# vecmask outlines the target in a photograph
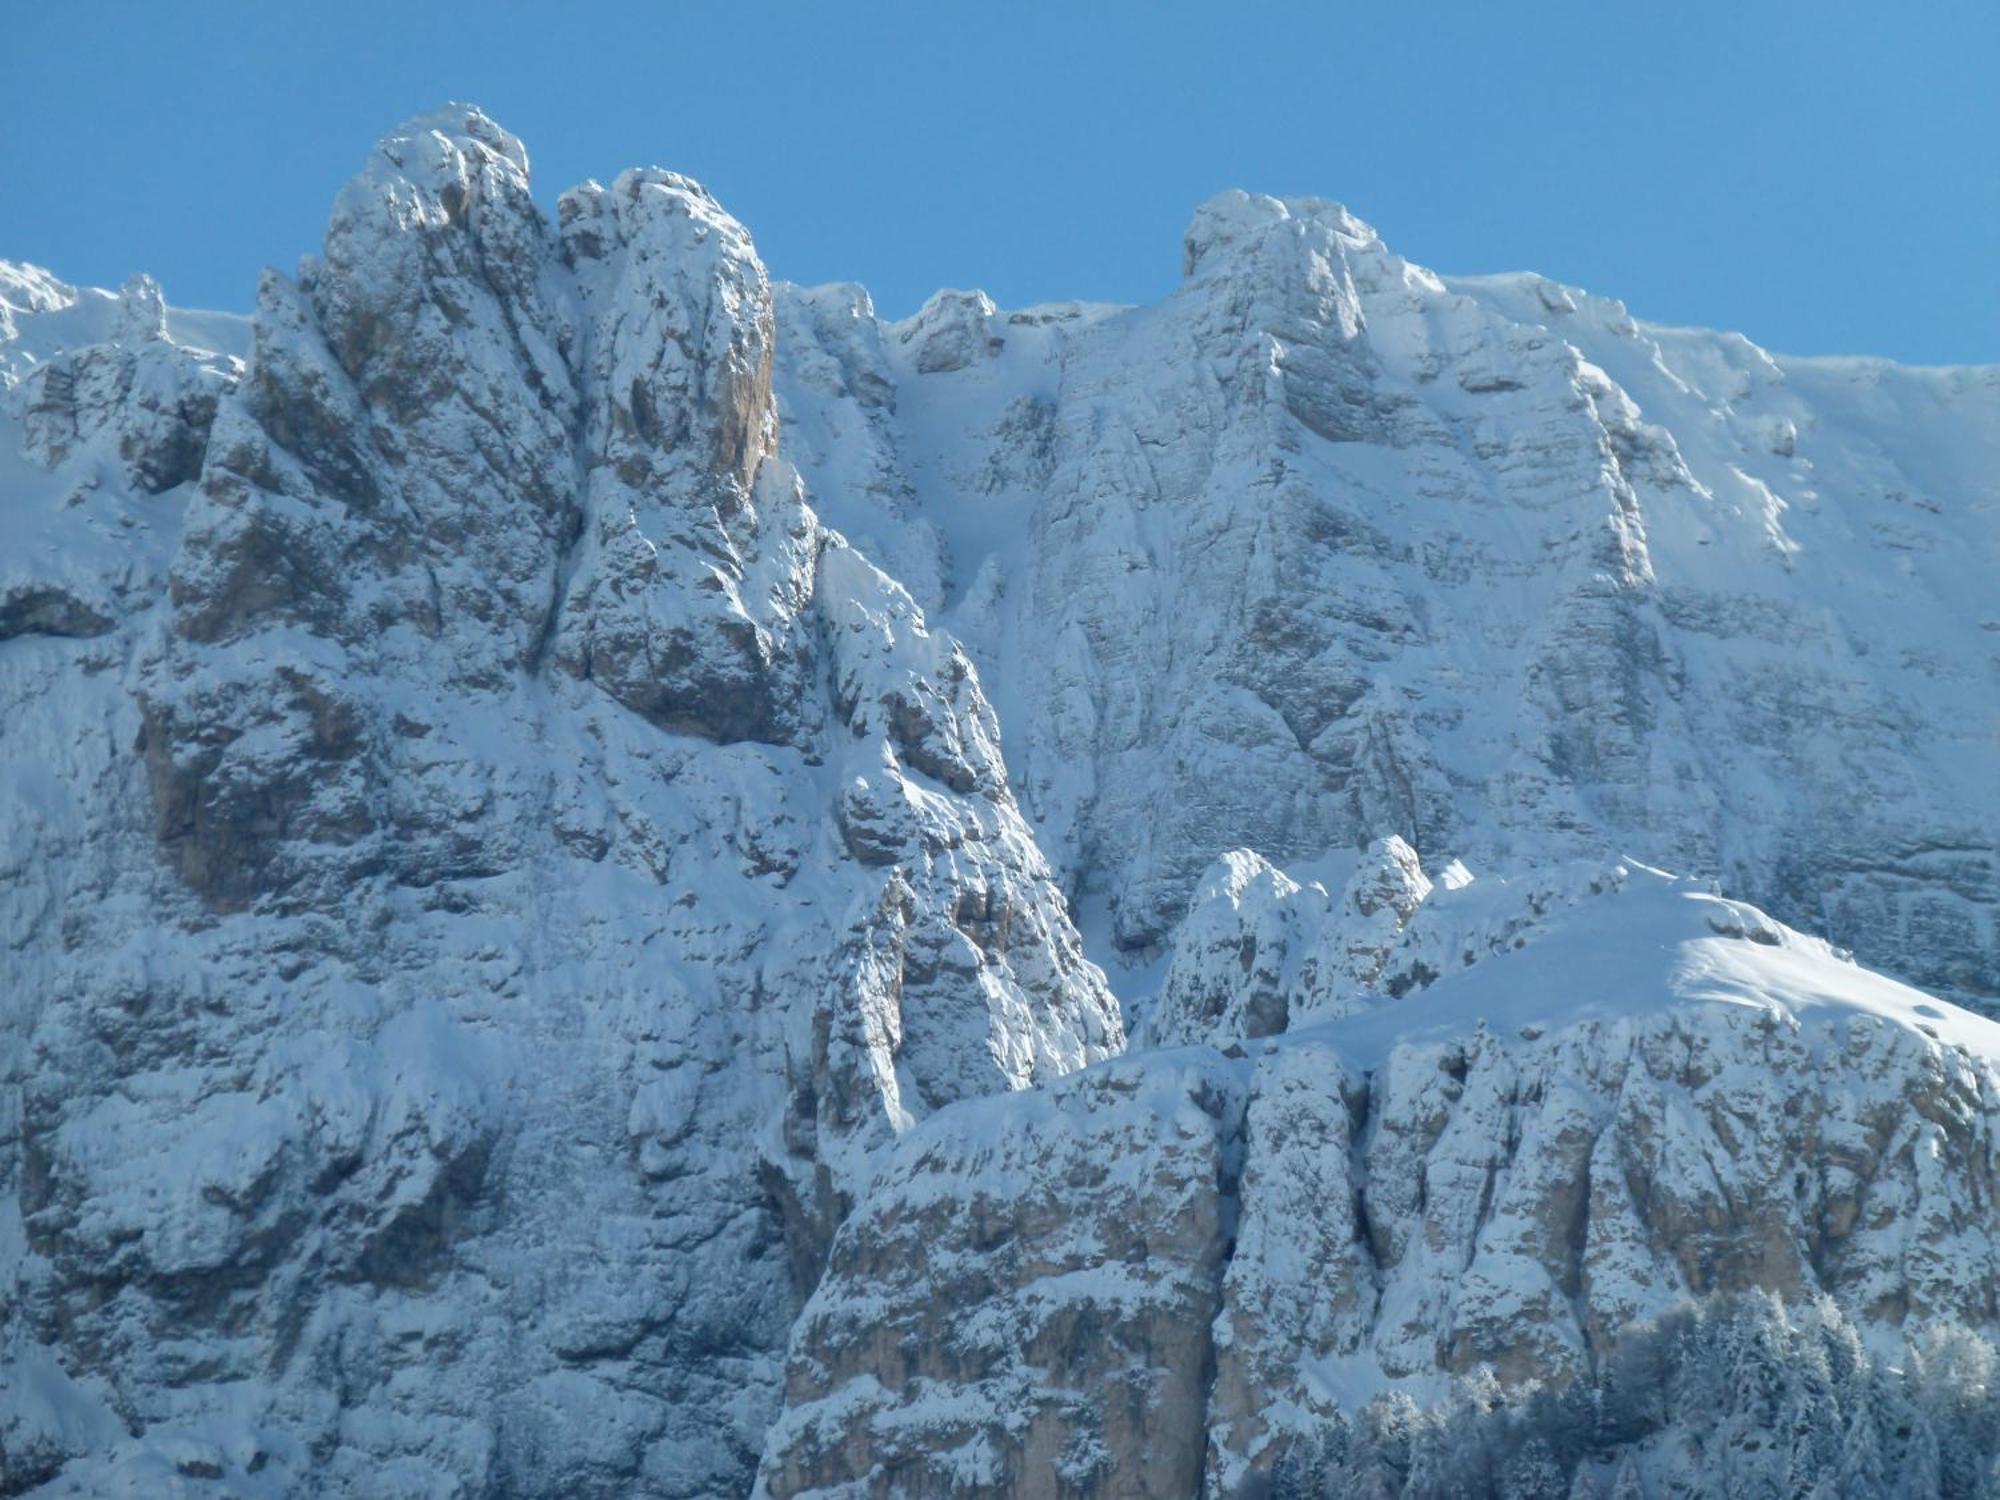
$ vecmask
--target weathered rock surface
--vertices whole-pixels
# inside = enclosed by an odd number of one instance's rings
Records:
[[[1722,1288],[1823,1291],[1882,1331],[1939,1313],[1994,1325],[1994,1031],[1707,890],[1709,880],[1955,999],[1999,995],[1997,374],[1774,358],[1733,337],[1639,325],[1618,305],[1531,277],[1444,280],[1405,263],[1336,205],[1224,194],[1195,217],[1182,289],[1156,308],[1002,308],[960,291],[888,324],[858,287],[773,287],[746,232],[695,182],[649,167],[536,208],[520,141],[457,105],[393,131],[337,200],[321,255],[262,282],[251,319],[176,310],[142,277],[113,295],[0,262],[0,1493],[549,1496],[1230,1494],[1315,1413],[1473,1368],[1557,1380],[1598,1358],[1625,1319]]]
[[[1002,1109],[949,1110],[874,1184],[863,1211],[837,1235],[826,1278],[796,1329],[787,1378],[787,1415],[772,1434],[764,1484],[773,1494],[1003,1494],[1027,1497],[1112,1493],[1166,1500],[1191,1494],[1202,1470],[1206,1365],[1233,1210],[1228,1198],[1241,1149],[1242,1082],[1218,1056],[1168,1052],[1111,1063]]]
[[[243,1493],[713,1496],[744,1491],[776,1399],[784,1337],[871,1154],[939,1104],[1074,1069],[1123,1045],[1117,1010],[1012,799],[994,721],[969,660],[897,586],[821,525],[775,447],[769,283],[745,232],[693,183],[653,170],[567,195],[558,232],[532,203],[521,144],[475,110],[452,108],[395,131],[336,204],[323,256],[261,287],[247,371],[165,340],[157,292],[122,297],[155,325],[39,362],[20,382],[21,425],[0,434],[45,476],[6,494],[26,520],[78,483],[147,513],[157,566],[123,589],[71,590],[34,555],[2,607],[19,628],[0,654],[0,911],[5,913],[0,1350],[27,1390],[0,1418],[8,1493],[208,1484]]]
[[[1444,976],[1523,949],[1572,906],[1624,888],[1633,868],[1625,863],[1552,864],[1509,876],[1480,879],[1460,861],[1450,861],[1431,879],[1406,841],[1392,835],[1356,855],[1337,855],[1283,872],[1250,850],[1233,851],[1218,860],[1178,929],[1159,995],[1143,1018],[1135,1042],[1145,1045],[1260,1038],[1356,1013],[1412,994]]]
[[[795,457],[845,533],[901,538],[892,568],[965,639],[999,708],[1021,797],[1070,891],[1105,909],[1101,958],[1161,951],[1213,859],[1245,846],[1284,866],[1395,833],[1427,856],[1492,869],[1628,856],[1704,877],[1925,986],[1988,1005],[2000,996],[2000,738],[1992,715],[2000,639],[1989,581],[2000,558],[1992,476],[2000,462],[2000,372],[1772,356],[1737,336],[1640,324],[1619,304],[1529,276],[1442,278],[1405,261],[1337,204],[1227,193],[1201,208],[1187,234],[1185,285],[1157,306],[990,311],[966,293],[941,297],[908,323],[881,325],[850,295],[845,319],[826,316],[831,292],[780,291],[777,386]]]
[[[770,1496],[1230,1494],[1316,1418],[1393,1383],[1433,1391],[1443,1375],[1489,1366],[1503,1381],[1562,1380],[1608,1352],[1621,1326],[1693,1296],[1757,1287],[1795,1299],[1824,1292],[1858,1320],[1889,1328],[1941,1315],[1990,1328],[2000,1264],[2000,1027],[1878,977],[1753,910],[1642,870],[1549,918],[1524,949],[1344,1019],[1242,1046],[1140,1052],[1023,1097],[949,1109],[911,1134],[836,1238],[826,1275],[794,1332],[785,1415],[772,1430],[761,1481]]]

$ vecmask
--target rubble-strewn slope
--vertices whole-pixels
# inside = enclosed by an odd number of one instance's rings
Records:
[[[36,330],[87,311],[83,295],[19,272],[5,445],[7,521],[31,536],[0,578],[0,923],[5,929],[0,1334],[13,1395],[0,1419],[9,1494],[48,1476],[83,1493],[201,1478],[268,1493],[709,1496],[743,1489],[773,1403],[784,1336],[868,1153],[940,1103],[1073,1069],[1123,1045],[1116,1009],[1015,806],[974,669],[898,587],[822,526],[774,445],[769,284],[745,233],[695,184],[645,171],[567,195],[556,231],[531,201],[521,144],[471,109],[417,119],[387,138],[337,204],[322,257],[261,287],[246,367],[177,342],[150,285],[113,299],[86,346],[43,357]]]
[[[1393,1382],[1436,1394],[1444,1376],[1488,1366],[1505,1382],[1564,1379],[1608,1352],[1620,1327],[1692,1297],[1758,1287],[1794,1299],[1824,1293],[1865,1325],[1892,1328],[1944,1315],[1979,1328],[2000,1319],[2000,1025],[1928,999],[1741,905],[1645,870],[1624,868],[1534,925],[1523,945],[1401,1000],[1250,1044],[1137,1052],[1026,1097],[955,1106],[910,1134],[835,1240],[828,1271],[794,1332],[785,1415],[773,1430],[762,1479],[769,1495],[1227,1495],[1316,1420]]]
[[[1203,207],[1187,233],[1185,284],[1159,305],[1124,310],[1070,305],[1003,313],[975,294],[943,293],[911,321],[881,324],[857,289],[781,290],[778,383],[791,451],[840,525],[964,636],[999,707],[1023,801],[1070,888],[1109,907],[1104,957],[1161,943],[1215,856],[1245,846],[1285,865],[1396,833],[1428,857],[1461,856],[1476,869],[1629,855],[1702,876],[1907,978],[1985,1005],[2000,997],[2000,605],[2000,369],[1916,370],[1874,361],[1778,358],[1735,336],[1638,324],[1621,305],[1531,277],[1441,278],[1396,256],[1369,227],[1333,204],[1227,194]]]

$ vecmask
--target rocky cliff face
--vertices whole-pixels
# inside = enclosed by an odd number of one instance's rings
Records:
[[[60,531],[13,590],[5,673],[7,992],[8,1366],[40,1375],[3,1430],[10,1493],[57,1473],[89,1490],[166,1467],[274,1492],[709,1495],[744,1488],[772,1405],[785,1333],[870,1152],[940,1104],[1076,1068],[1122,1045],[1119,1015],[1015,806],[975,669],[898,587],[823,528],[775,448],[769,284],[745,233],[694,184],[652,171],[567,195],[556,231],[532,204],[521,144],[474,110],[449,110],[396,131],[339,199],[322,257],[261,287],[247,368],[131,328],[33,367],[9,396],[25,449],[10,506]],[[160,567],[139,577],[110,544],[91,508],[145,512]],[[119,299],[159,324],[156,291]]]
[[[882,325],[851,291],[781,292],[779,389],[794,453],[839,526],[882,556],[967,639],[998,702],[1021,795],[1068,886],[1108,917],[1104,957],[1157,953],[1214,857],[1245,845],[1282,865],[1396,834],[1425,854],[1484,868],[1630,856],[1704,876],[1905,976],[1984,1005],[2000,993],[1995,612],[1991,604],[2000,378],[1993,370],[1922,371],[1866,361],[1780,359],[1735,336],[1638,324],[1621,305],[1530,276],[1444,279],[1405,261],[1338,205],[1231,193],[1201,208],[1187,233],[1185,285],[1159,305],[1129,309],[1060,306],[1010,313],[948,293],[907,323]]]
[[[1893,972],[1980,1005],[1997,994],[1994,503],[2000,396],[1994,373],[1776,359],[1735,338],[1637,325],[1618,306],[1529,277],[1447,281],[1410,266],[1334,205],[1225,195],[1196,216],[1183,289],[1158,307],[1005,310],[969,291],[884,323],[858,287],[773,287],[746,232],[697,183],[651,168],[535,206],[522,144],[476,110],[454,106],[393,131],[337,200],[322,254],[262,282],[251,318],[177,310],[143,277],[108,295],[0,265],[0,1494],[620,1496],[1233,1493],[1321,1411],[1486,1364],[1511,1382],[1591,1367],[1624,1321],[1717,1289],[1822,1290],[1881,1330],[1941,1312],[1992,1325],[1992,1028],[1636,858],[1710,877]]]
[[[1756,1287],[1796,1300],[1823,1295],[1878,1329],[1940,1317],[1990,1327],[2000,1244],[2000,1027],[1872,974],[1757,912],[1647,871],[1624,869],[1529,930],[1529,941],[1408,999],[1242,1046],[1140,1051],[1025,1098],[954,1109],[910,1134],[835,1240],[826,1275],[794,1331],[785,1414],[772,1430],[760,1491],[775,1496],[1232,1495],[1315,1422],[1390,1385],[1435,1393],[1443,1377],[1488,1367],[1503,1383],[1562,1382],[1606,1357],[1622,1328],[1691,1298]]]

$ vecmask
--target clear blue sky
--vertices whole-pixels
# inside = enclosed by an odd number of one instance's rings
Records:
[[[1871,352],[1924,362],[2000,362],[2000,5],[1993,0],[1686,0],[1476,4],[1214,3],[650,4],[104,3],[100,0],[15,0],[0,18],[9,79],[0,92],[0,252],[100,285],[146,268],[180,304],[246,307],[261,263],[288,268],[317,242],[332,195],[384,129],[449,97],[476,101],[527,141],[544,201],[575,181],[654,161],[699,176],[751,229],[776,276],[864,281],[888,315],[909,312],[937,285],[983,286],[1005,305],[1067,296],[1126,301],[1157,298],[1178,278],[1180,233],[1194,204],[1224,186],[1340,198],[1407,257],[1448,272],[1531,268],[1626,300],[1641,317],[1736,328],[1783,352]]]

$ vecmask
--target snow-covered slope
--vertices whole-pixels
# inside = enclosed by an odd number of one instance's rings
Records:
[[[1691,1298],[1758,1287],[1796,1300],[1824,1294],[1865,1325],[1886,1331],[1940,1317],[1990,1329],[2000,1317],[2000,1024],[1925,997],[1742,905],[1638,866],[1613,866],[1589,893],[1524,929],[1523,945],[1403,998],[1245,1045],[1138,1051],[1027,1096],[954,1106],[910,1133],[835,1240],[827,1272],[795,1331],[784,1415],[772,1431],[761,1483],[770,1496],[1229,1495],[1333,1409],[1353,1410],[1388,1383],[1434,1398],[1447,1376],[1489,1366],[1504,1383],[1568,1378],[1608,1352],[1620,1328]]]
[[[1620,305],[1529,276],[1446,280],[1404,261],[1337,205],[1228,193],[1200,209],[1186,237],[1187,282],[1156,307],[996,310],[981,297],[947,292],[905,324],[879,324],[855,289],[780,290],[779,390],[789,450],[839,526],[882,558],[966,640],[998,705],[1022,799],[1069,886],[1111,917],[1100,958],[1155,949],[1216,855],[1244,845],[1286,864],[1396,833],[1432,861],[1460,855],[1475,868],[1628,855],[1707,876],[1891,970],[1978,1003],[2000,997],[2000,593],[2000,369],[1920,370],[1875,361],[1780,359],[1735,336],[1640,325]]]
[[[1738,338],[1637,325],[1618,306],[1529,277],[1449,281],[1405,264],[1336,206],[1226,194],[1196,215],[1184,288],[1152,309],[1062,304],[1009,313],[966,291],[884,324],[858,287],[773,288],[746,232],[697,183],[648,167],[535,207],[522,143],[461,105],[392,131],[337,200],[321,254],[263,280],[250,318],[174,310],[144,277],[111,294],[0,265],[0,1494],[719,1496],[769,1492],[1227,1494],[1329,1406],[1489,1363],[1510,1380],[1582,1369],[1630,1317],[1715,1288],[1822,1289],[1883,1335],[1934,1310],[1992,1325],[1994,1030],[1730,899],[1853,946],[1873,967],[1976,1004],[1998,996],[2000,374],[1771,358]]]

